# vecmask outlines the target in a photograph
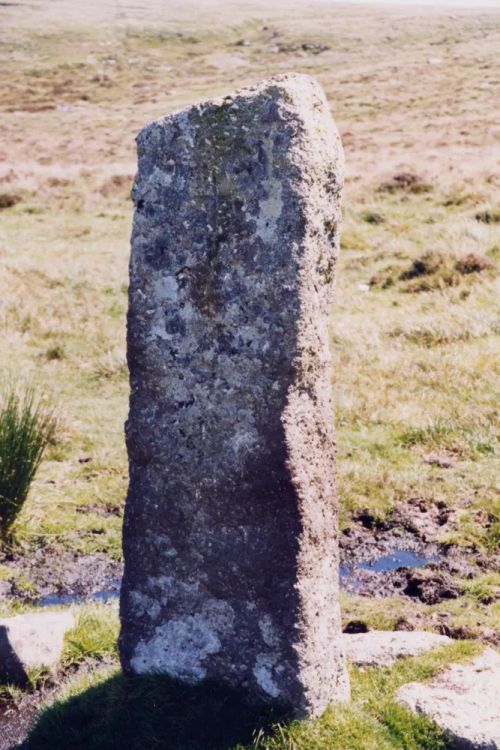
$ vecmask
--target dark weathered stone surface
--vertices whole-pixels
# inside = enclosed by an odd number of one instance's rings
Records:
[[[134,188],[135,215],[130,273],[128,353],[131,381],[130,413],[126,433],[131,475],[124,530],[125,574],[121,600],[121,655],[125,670],[140,673],[160,670],[193,683],[206,677],[221,680],[254,698],[291,703],[299,714],[316,714],[332,701],[345,699],[349,693],[339,632],[337,520],[328,325],[338,241],[339,201],[343,177],[341,145],[321,89],[307,76],[286,75],[218,101],[204,103],[149,125],[138,137],[139,169]]]

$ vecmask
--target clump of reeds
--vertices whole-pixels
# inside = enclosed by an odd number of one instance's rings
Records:
[[[32,481],[38,468],[45,449],[53,437],[56,424],[53,414],[43,406],[32,388],[21,394],[14,388],[10,388],[0,399],[0,539],[6,539],[26,499]]]

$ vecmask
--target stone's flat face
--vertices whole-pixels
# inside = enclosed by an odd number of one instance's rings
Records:
[[[418,655],[432,648],[450,643],[451,639],[446,636],[430,632],[420,631],[371,631],[366,633],[346,634],[342,636],[346,656],[353,664],[365,666],[388,666],[394,664],[398,658]]]
[[[139,168],[134,188],[135,212],[130,269],[128,352],[131,386],[130,412],[126,432],[131,476],[124,523],[125,572],[121,598],[121,660],[127,672],[163,671],[192,683],[207,678],[221,680],[255,700],[269,699],[292,704],[299,714],[320,712],[329,702],[347,698],[348,686],[341,646],[338,583],[337,508],[328,326],[338,245],[343,164],[340,141],[321,89],[308,77],[287,74],[220,100],[198,105],[147,126],[138,137]]]
[[[70,612],[50,612],[22,615],[0,619],[0,681],[24,684],[28,677],[27,673],[30,668],[53,667],[57,665],[60,659],[65,635],[75,624],[74,617]]]
[[[398,701],[414,712],[425,714],[442,728],[451,740],[454,750],[500,750],[500,655],[492,649],[488,649],[469,663],[452,665],[428,684],[410,683],[401,687],[398,693]]]

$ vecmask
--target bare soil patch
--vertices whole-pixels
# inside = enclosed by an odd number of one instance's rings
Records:
[[[0,602],[3,597],[31,603],[43,603],[47,604],[70,603],[71,599],[84,600],[96,592],[108,591],[112,588],[119,589],[117,584],[122,574],[122,563],[114,560],[105,555],[81,555],[77,553],[47,547],[36,550],[25,556],[16,552],[0,552],[0,564],[6,565],[14,572],[10,581],[0,581]],[[50,601],[51,596],[61,601]]]

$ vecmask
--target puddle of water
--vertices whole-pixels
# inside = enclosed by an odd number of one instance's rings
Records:
[[[423,556],[411,551],[401,550],[394,550],[394,551],[377,559],[372,562],[360,562],[357,567],[376,572],[387,572],[402,567],[422,567],[431,562],[437,562],[438,556]]]
[[[382,573],[391,571],[401,567],[422,567],[432,562],[437,562],[439,558],[435,555],[431,556],[424,556],[408,550],[394,550],[390,553],[382,556],[370,562],[366,561],[361,561],[352,566],[341,566],[340,573],[341,577],[352,577],[357,569],[367,570],[378,573]]]
[[[92,602],[105,603],[118,599],[119,595],[121,582],[119,578],[109,581],[107,587],[104,589],[93,592],[86,596],[82,596],[74,594],[50,594],[40,597],[35,604],[40,607],[57,606],[68,605],[78,603]]]

